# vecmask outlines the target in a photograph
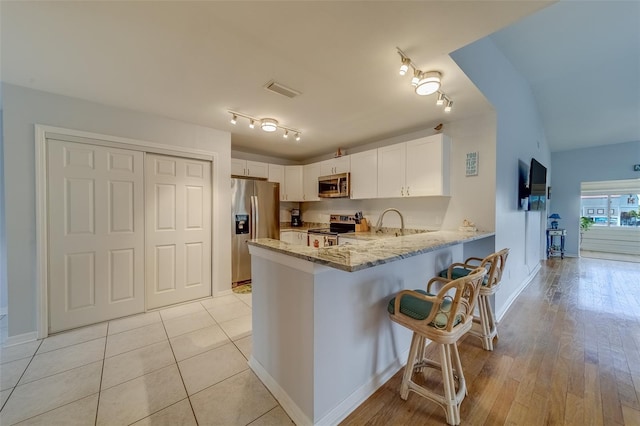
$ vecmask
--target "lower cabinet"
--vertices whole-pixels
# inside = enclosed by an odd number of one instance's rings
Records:
[[[307,231],[289,230],[284,230],[280,232],[280,240],[289,244],[293,245],[297,245],[306,246],[307,244]]]

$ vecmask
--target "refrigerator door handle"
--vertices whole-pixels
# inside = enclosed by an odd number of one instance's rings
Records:
[[[256,203],[255,196],[250,196],[250,205],[251,209],[250,214],[251,215],[250,224],[251,229],[250,230],[250,239],[255,239],[256,231]]]
[[[258,238],[259,223],[260,219],[259,214],[260,207],[259,206],[259,200],[258,196],[253,196],[254,200],[255,198],[254,205],[254,219],[255,227],[254,238]]]

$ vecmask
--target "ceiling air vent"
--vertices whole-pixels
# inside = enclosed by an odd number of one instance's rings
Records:
[[[295,90],[287,87],[279,83],[272,80],[272,81],[268,82],[264,87],[268,90],[275,93],[285,96],[289,98],[293,98],[301,94],[301,92]]]

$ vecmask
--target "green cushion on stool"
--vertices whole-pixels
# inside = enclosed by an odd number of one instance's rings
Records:
[[[472,271],[472,269],[468,269],[459,267],[454,267],[452,273],[452,277],[450,278],[454,280],[469,275]],[[448,278],[448,269],[445,269],[439,273],[439,276],[444,278]],[[486,287],[488,280],[487,282],[488,278],[485,274],[484,280],[483,278],[482,285]]]
[[[433,305],[431,302],[420,299],[410,295],[405,295],[401,298],[400,307],[400,312],[405,315],[417,320],[425,320],[429,315]],[[428,324],[437,328],[441,328],[445,327],[448,319],[448,312],[451,304],[451,300],[445,299],[441,306],[441,311],[435,316],[434,321]],[[395,313],[395,302],[396,298],[394,297],[388,302],[388,311],[391,315]],[[415,292],[425,295],[434,296],[434,295],[420,289],[415,290]],[[461,321],[461,317],[459,315],[456,319],[455,324],[456,325]]]

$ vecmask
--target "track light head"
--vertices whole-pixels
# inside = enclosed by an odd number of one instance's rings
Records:
[[[440,105],[439,106],[443,105],[445,101],[445,97],[444,93],[440,92],[438,94],[437,102],[436,100],[436,105]]]
[[[235,125],[237,122],[237,115],[235,114],[233,114],[231,119],[230,122],[231,124]]]
[[[412,86],[417,87],[418,84],[421,78],[422,73],[421,71],[416,69],[415,71],[414,69],[414,76],[412,77],[411,84]]]
[[[446,105],[444,109],[445,112],[451,112],[452,106],[454,101],[448,100]]]
[[[283,138],[286,139],[288,139],[289,131],[287,130],[286,129],[284,135],[283,133]]]
[[[295,140],[298,141],[302,140],[301,139],[300,133],[298,131],[295,136]]]
[[[416,94],[421,96],[430,95],[438,91],[440,87],[441,78],[441,74],[436,71],[431,71],[422,73],[421,78],[415,90]]]
[[[254,129],[255,127],[255,120],[251,119],[250,118],[249,128]]]
[[[402,76],[404,76],[407,72],[409,68],[410,63],[410,59],[406,57],[402,57],[402,64],[400,68],[399,73]]]

